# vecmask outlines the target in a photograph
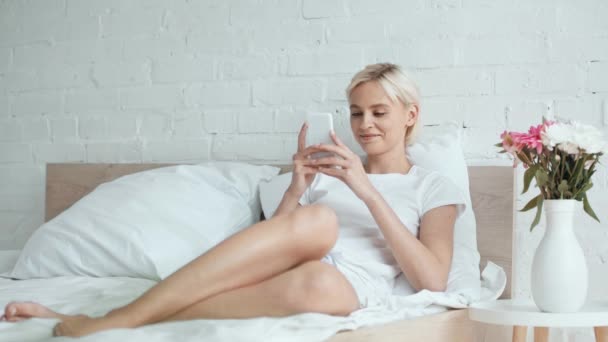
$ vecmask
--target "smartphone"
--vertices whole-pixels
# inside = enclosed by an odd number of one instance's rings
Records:
[[[317,112],[309,112],[307,115],[307,120],[308,126],[306,136],[306,146],[321,144],[334,144],[334,143],[329,133],[333,130],[333,118],[331,113]],[[311,158],[316,159],[335,155],[330,152],[316,152],[311,155]]]

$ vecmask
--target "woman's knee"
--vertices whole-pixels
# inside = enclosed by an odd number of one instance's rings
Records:
[[[293,278],[291,286],[292,290],[287,293],[286,301],[293,311],[300,312],[316,312],[329,314],[346,316],[355,310],[359,307],[358,299],[354,290],[350,284],[338,270],[331,266],[318,261],[313,261],[300,266],[301,268],[296,277]]]
[[[292,236],[305,248],[311,247],[315,247],[321,255],[319,257],[323,256],[332,249],[336,242],[338,235],[338,220],[334,211],[330,208],[323,205],[315,204],[302,207],[292,213],[293,217],[293,223],[290,228]]]

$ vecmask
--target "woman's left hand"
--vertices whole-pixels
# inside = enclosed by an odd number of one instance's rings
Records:
[[[368,177],[363,165],[360,157],[353,152],[336,136],[335,132],[332,131],[330,135],[336,145],[322,144],[317,146],[320,150],[333,153],[334,156],[308,160],[309,165],[317,167],[319,172],[342,180],[359,198],[363,200],[373,194],[375,190]]]

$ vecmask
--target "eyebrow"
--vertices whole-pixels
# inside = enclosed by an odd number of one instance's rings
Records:
[[[369,107],[373,109],[376,108],[386,108],[390,107],[386,104],[380,103],[378,104],[374,104]],[[350,109],[359,109],[360,107],[354,104],[352,104],[351,106],[350,104]]]

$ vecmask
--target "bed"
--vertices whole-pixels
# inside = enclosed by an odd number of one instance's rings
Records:
[[[513,193],[514,185],[513,169],[509,167],[495,166],[470,166],[468,169],[472,202],[477,224],[477,232],[478,248],[481,255],[481,266],[489,260],[503,268],[508,275],[507,284],[501,298],[510,298],[511,289],[513,213],[514,197]],[[347,327],[326,340],[331,342],[354,341],[472,341],[489,341],[487,327],[478,325],[469,320],[466,309],[457,309],[410,320],[405,320],[351,330]],[[46,187],[45,221],[52,219],[100,184],[128,174],[169,165],[170,164],[47,164]],[[288,171],[289,167],[281,166],[283,172]],[[496,330],[491,340],[496,341]],[[141,287],[152,286],[146,283]],[[506,336],[504,330],[500,334]],[[289,340],[298,340],[294,337]]]

